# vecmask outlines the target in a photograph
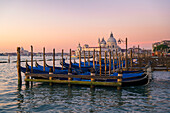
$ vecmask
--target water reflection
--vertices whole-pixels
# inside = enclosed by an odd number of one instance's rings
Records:
[[[60,84],[54,84],[51,86],[47,83],[37,84],[37,83],[30,87],[25,87],[25,89],[21,91],[21,88],[18,88],[18,97],[17,95],[18,101],[18,109],[23,110],[34,112],[37,111],[50,110],[58,112],[62,111],[62,112],[66,111],[75,112],[99,112],[103,110],[105,110],[109,112],[111,110],[115,110],[126,111],[127,107],[134,104],[133,102],[138,99],[141,98],[143,102],[148,103],[145,101],[149,101],[148,98],[150,96],[149,89],[147,86],[130,87],[124,87],[119,90],[118,91],[116,87],[97,87],[91,88],[87,86],[81,86],[71,85],[71,86]]]

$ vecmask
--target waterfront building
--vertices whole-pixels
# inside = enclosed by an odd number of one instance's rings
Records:
[[[84,51],[86,51],[86,57],[88,55],[88,51],[90,51],[90,55],[92,55],[94,50],[97,51],[99,51],[100,50],[100,46],[101,46],[101,53],[103,57],[106,50],[107,52],[111,51],[116,52],[117,49],[117,52],[121,52],[121,48],[117,45],[117,42],[113,35],[113,33],[111,33],[109,39],[108,37],[107,43],[104,38],[104,36],[100,42],[100,37],[98,40],[98,46],[94,47],[91,47],[87,44],[86,44],[83,46],[80,45],[80,42],[79,44],[76,51],[76,55],[78,56],[80,51],[82,54],[83,56],[84,54],[83,50]]]
[[[159,46],[165,46],[163,47],[165,48],[161,47],[163,48],[161,49],[165,49],[160,51],[168,51],[170,48],[170,40],[164,40],[160,42],[156,42],[152,44],[152,50],[155,51],[159,51]],[[156,50],[153,49],[157,48],[156,49]]]

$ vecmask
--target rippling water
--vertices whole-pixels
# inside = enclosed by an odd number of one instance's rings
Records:
[[[70,87],[66,85],[62,85],[56,84],[51,86],[47,83],[35,83],[29,88],[25,86],[25,81],[23,80],[21,89],[17,84],[17,76],[16,63],[9,63],[11,64],[5,63],[7,64],[0,64],[0,112],[51,112],[61,112],[59,113],[66,112],[96,112],[126,112],[166,112],[166,113],[170,111],[170,72],[153,72],[153,81],[149,84],[145,86],[125,87],[118,91],[116,87],[97,87],[93,88],[93,89],[89,87],[79,86],[74,85]],[[7,57],[0,57],[0,61],[3,60],[7,60]],[[17,57],[11,57],[11,61],[15,61]],[[28,57],[22,57],[23,60],[30,58]],[[36,57],[36,59],[41,59],[40,57]],[[48,62],[48,64],[52,64],[52,62]],[[57,60],[56,63],[60,63]],[[26,65],[23,62],[22,65]],[[24,74],[22,75],[24,80]]]

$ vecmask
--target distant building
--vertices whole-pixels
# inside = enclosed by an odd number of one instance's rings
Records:
[[[164,41],[153,43],[152,46],[152,50],[154,50],[154,48],[158,47],[160,45],[164,45],[168,46],[169,49],[170,47],[170,40],[162,40]]]
[[[23,47],[21,47],[20,54],[26,56],[30,55],[29,54],[29,53],[26,49],[25,51]]]
[[[116,52],[115,51],[117,50],[119,53],[121,50],[121,49],[117,44],[117,42],[112,33],[111,32],[109,39],[108,37],[107,43],[104,38],[104,36],[100,42],[100,37],[98,40],[98,46],[96,47],[91,47],[87,44],[86,44],[82,47],[80,44],[79,42],[79,44],[76,51],[76,55],[78,56],[80,51],[83,55],[84,54],[83,51],[85,51],[87,52],[85,53],[87,56],[88,52],[87,51],[91,51],[90,52],[92,56],[92,53],[95,49],[95,51],[99,51],[100,50],[100,46],[101,46],[102,56],[103,56],[105,51],[109,52],[110,51]]]

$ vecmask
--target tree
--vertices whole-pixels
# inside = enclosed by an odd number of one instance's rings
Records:
[[[166,45],[162,44],[160,46],[159,44],[156,48],[155,46],[153,50],[155,53],[156,50],[159,51],[161,50],[162,51],[165,49],[170,48]]]

